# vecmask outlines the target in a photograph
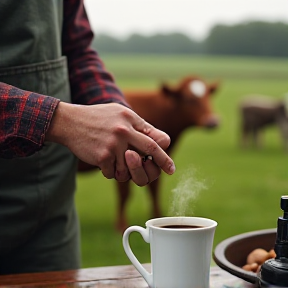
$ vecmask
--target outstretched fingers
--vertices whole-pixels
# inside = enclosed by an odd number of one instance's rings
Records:
[[[153,162],[158,166],[166,173],[172,175],[175,171],[175,166],[173,161],[167,154],[164,150],[168,148],[170,144],[170,139],[169,135],[162,131],[156,128],[147,122],[143,119],[139,117],[133,126],[136,131],[136,136],[138,137],[133,137],[132,141],[132,145],[136,151],[139,151],[145,155],[151,155],[153,158]]]
[[[136,132],[138,133],[137,137],[133,138],[131,143],[134,148],[138,151],[144,155],[151,155],[153,159],[153,162],[159,167],[166,173],[170,175],[174,173],[175,171],[175,166],[173,161],[165,152],[154,140],[140,132]]]

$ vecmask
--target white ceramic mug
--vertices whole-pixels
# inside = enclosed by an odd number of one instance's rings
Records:
[[[217,224],[214,220],[197,217],[165,217],[152,219],[146,222],[146,229],[139,226],[132,226],[126,229],[123,236],[123,247],[129,259],[148,284],[150,288],[209,288],[210,267],[211,261],[214,234]],[[129,242],[129,234],[134,231],[139,232],[147,243],[150,243],[150,249],[152,273],[149,273],[140,263],[132,251]],[[164,227],[162,226],[174,226],[178,226],[178,228]],[[184,227],[180,228],[179,225],[192,227]],[[197,225],[199,228],[192,228]]]

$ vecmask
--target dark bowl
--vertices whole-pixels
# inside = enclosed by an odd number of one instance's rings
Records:
[[[243,266],[246,264],[246,260],[249,253],[258,248],[262,248],[268,251],[275,247],[274,246],[276,238],[276,228],[274,229],[269,229],[261,230],[240,234],[227,239],[218,244],[215,249],[213,254],[213,258],[217,265],[223,269],[236,276],[244,280],[254,284],[258,282],[257,274],[253,272],[247,271],[241,268]]]

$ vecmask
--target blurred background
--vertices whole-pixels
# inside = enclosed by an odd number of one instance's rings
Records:
[[[211,100],[213,110],[221,119],[219,127],[211,132],[201,128],[191,128],[183,132],[172,154],[177,170],[173,176],[161,175],[160,200],[163,216],[174,214],[175,202],[185,206],[185,215],[212,218],[218,222],[213,246],[230,236],[250,231],[276,227],[278,218],[282,213],[279,206],[281,196],[288,193],[288,153],[286,148],[286,116],[281,118],[281,124],[272,104],[269,108],[258,101],[255,110],[264,108],[270,111],[271,121],[261,129],[262,145],[247,145],[243,147],[241,124],[243,120],[240,107],[242,101],[255,95],[263,95],[276,103],[285,103],[285,95],[288,91],[288,0],[257,0],[229,1],[140,0],[85,0],[85,4],[95,35],[93,46],[99,53],[109,71],[113,74],[118,85],[123,90],[133,88],[148,90],[158,90],[161,82],[176,83],[188,75],[197,75],[209,82],[219,81],[219,88]],[[76,200],[81,226],[83,267],[130,264],[122,247],[122,234],[115,229],[118,195],[114,181],[105,179],[101,173],[96,171],[83,174],[78,174]],[[126,212],[129,224],[144,226],[146,221],[151,218],[151,203],[146,187],[141,188],[133,185]],[[131,245],[140,262],[150,262],[149,245],[138,235],[131,234]]]

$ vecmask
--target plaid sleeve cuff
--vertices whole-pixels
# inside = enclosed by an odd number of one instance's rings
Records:
[[[0,88],[0,114],[1,118],[0,127],[0,157],[9,159],[19,157],[26,157],[31,155],[40,150],[43,145],[45,137],[45,134],[48,128],[54,112],[60,100],[55,98],[22,90],[12,86],[1,83]]]

